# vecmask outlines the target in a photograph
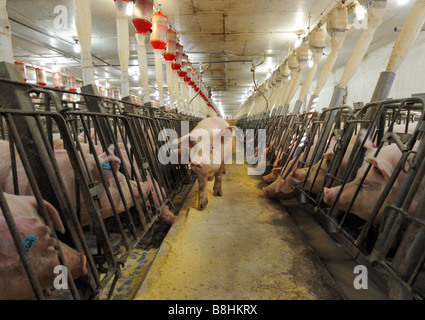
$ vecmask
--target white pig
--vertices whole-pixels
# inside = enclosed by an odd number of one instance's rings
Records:
[[[196,127],[187,135],[179,139],[182,144],[182,148],[184,148],[184,142],[189,139],[190,165],[191,170],[197,174],[199,187],[198,202],[199,211],[205,208],[208,202],[207,195],[207,186],[208,176],[213,173],[215,174],[214,191],[214,196],[222,196],[222,175],[225,168],[225,163],[230,159],[225,159],[229,154],[226,152],[230,150],[230,157],[232,157],[232,134],[235,127],[229,126],[224,119],[217,117],[210,117],[200,121]],[[219,155],[215,160],[214,154]],[[198,137],[202,137],[199,142]],[[223,141],[221,140],[223,136]]]

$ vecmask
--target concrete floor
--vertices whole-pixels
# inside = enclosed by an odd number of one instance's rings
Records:
[[[179,300],[204,300],[208,299],[231,300],[301,300],[342,299],[340,292],[321,262],[281,203],[264,198],[261,188],[262,176],[247,176],[248,165],[235,165],[228,165],[227,172],[223,177],[223,197],[213,197],[213,182],[208,182],[208,206],[202,211],[197,211],[197,182],[195,183],[177,220],[168,233],[134,299]]]

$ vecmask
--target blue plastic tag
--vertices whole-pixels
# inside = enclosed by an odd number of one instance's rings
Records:
[[[102,168],[108,170],[112,170],[112,168],[110,162],[108,161],[109,162],[105,162],[102,164]]]
[[[34,246],[38,239],[38,237],[31,235],[24,239],[23,241],[24,247],[26,251],[27,255],[29,253]]]

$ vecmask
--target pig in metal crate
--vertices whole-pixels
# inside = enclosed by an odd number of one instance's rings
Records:
[[[2,270],[9,272],[6,279],[0,279],[2,297],[6,299],[96,299],[104,289],[110,298],[121,275],[121,268],[133,248],[151,232],[160,215],[171,211],[173,196],[183,182],[183,168],[172,167],[165,170],[159,166],[156,152],[160,146],[157,140],[158,132],[164,127],[179,128],[181,121],[188,120],[192,128],[199,119],[156,115],[156,110],[138,109],[132,103],[99,97],[95,94],[82,93],[69,101],[60,98],[65,92],[68,96],[74,93],[52,88],[48,89],[14,80],[14,70],[3,64],[0,87],[6,94],[2,97],[0,113],[2,148],[7,151],[2,153],[1,165],[10,169],[3,171],[0,183],[1,227],[1,236],[11,251],[0,252],[7,255],[12,252],[12,260],[3,259]],[[61,279],[69,285],[68,289],[54,285],[57,278],[54,266],[65,266],[68,273]],[[26,216],[16,216],[16,209],[21,207],[25,208]],[[124,112],[124,106],[130,107],[139,112]],[[22,271],[21,278],[15,278],[17,270]],[[44,291],[53,288],[49,296]],[[91,104],[96,110],[87,110]]]
[[[425,249],[420,240],[423,229],[423,194],[423,176],[422,167],[425,154],[423,137],[424,123],[424,101],[418,97],[377,102],[368,104],[347,121],[340,135],[335,141],[333,152],[325,178],[322,182],[315,202],[304,201],[313,214],[338,241],[344,244],[358,262],[368,266],[370,273],[388,294],[390,298],[409,298],[422,299],[425,293],[425,285],[422,270],[424,261]],[[327,157],[323,154],[322,160]]]
[[[325,110],[319,115],[312,114],[308,118],[308,125],[304,125],[299,132],[297,138],[291,147],[295,150],[281,168],[280,175],[284,182],[281,187],[282,191],[289,194],[301,194],[303,201],[315,202],[320,189],[318,188],[323,178],[323,170],[317,170],[317,166],[322,164],[321,154],[329,147],[331,142],[331,136],[333,132],[340,132],[347,118],[351,113],[351,108],[344,106]]]

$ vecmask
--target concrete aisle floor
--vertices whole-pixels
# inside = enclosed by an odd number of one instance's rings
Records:
[[[197,211],[197,202],[198,186],[196,182],[177,220],[168,233],[152,265],[134,299],[181,300],[213,299],[224,300],[234,300],[245,299],[249,300],[302,299],[341,299],[342,297],[329,275],[288,214],[279,203],[265,198],[259,185],[262,180],[262,176],[247,176],[248,166],[235,164],[227,166],[227,172],[223,177],[223,197],[213,197],[213,182],[208,182],[208,206],[202,211]]]

